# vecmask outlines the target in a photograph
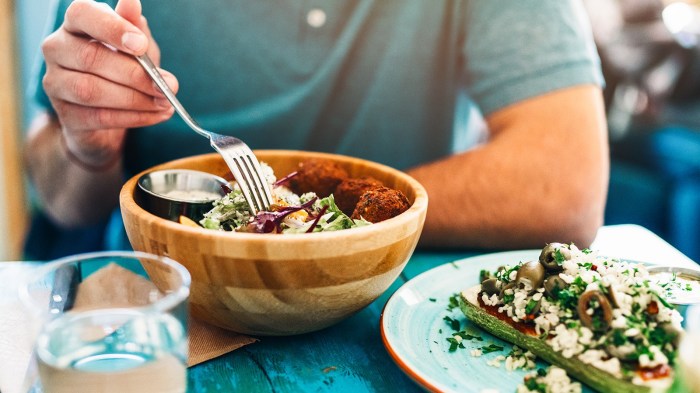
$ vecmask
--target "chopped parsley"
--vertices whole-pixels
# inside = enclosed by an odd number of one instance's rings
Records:
[[[466,340],[470,340],[483,341],[483,339],[482,337],[477,335],[473,335],[463,330],[464,331],[460,331],[455,334],[456,335],[460,336],[462,339]]]
[[[515,271],[518,271],[522,265],[522,261],[516,265],[512,267],[507,266],[503,269],[497,272],[496,274],[496,278],[505,283],[511,282],[510,277],[511,273]]]
[[[449,352],[453,352],[460,348],[464,349],[465,348],[464,344],[453,337],[449,337],[445,339],[450,343]]]
[[[449,352],[454,352],[459,348],[463,349],[467,347],[464,346],[464,341],[469,341],[474,340],[479,341],[483,341],[483,337],[469,333],[463,330],[464,331],[458,331],[451,336],[446,338],[446,341],[450,343]]]
[[[536,377],[532,377],[524,379],[524,383],[525,387],[531,391],[546,393],[547,391],[547,387],[546,383],[538,382]],[[538,375],[542,376],[546,375],[546,371],[544,375],[539,374],[539,370],[543,370],[539,368],[538,373]]]
[[[515,297],[514,294],[504,294],[503,299],[504,304],[509,304],[513,302]]]
[[[481,270],[480,271],[479,278],[479,282],[482,282],[490,278],[492,278],[492,275],[490,271],[483,269]]]
[[[627,338],[624,333],[624,330],[620,329],[617,329],[613,330],[611,335],[608,340],[610,342],[614,345],[616,346],[620,346],[624,345],[627,341]]]
[[[459,300],[460,294],[456,293],[449,297],[447,311],[451,311],[456,308],[459,308]]]
[[[535,299],[530,299],[527,304],[525,308],[525,313],[529,315],[533,314],[533,312],[537,306],[538,306],[539,302],[534,300]]]
[[[554,260],[556,261],[557,265],[561,266],[566,261],[566,257],[562,253],[560,248],[557,248],[554,254]]]
[[[563,309],[575,309],[578,303],[579,293],[575,290],[573,286],[568,287],[570,288],[561,289],[557,294],[558,301],[560,305]]]
[[[446,316],[442,319],[455,331],[459,331],[460,329],[460,322],[457,320],[448,316]]]
[[[483,354],[491,353],[492,352],[503,351],[505,347],[494,344],[490,344],[486,346],[484,346],[480,348]]]

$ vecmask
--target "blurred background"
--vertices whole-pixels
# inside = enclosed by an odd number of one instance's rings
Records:
[[[640,0],[582,0],[590,17],[607,84],[605,91],[612,156],[611,178],[605,220],[606,224],[635,223],[650,229],[696,261],[700,261],[700,1]],[[0,261],[27,258],[53,258],[62,254],[90,251],[101,247],[101,227],[67,232],[60,231],[44,218],[35,214],[37,209],[22,173],[20,146],[23,134],[36,112],[31,97],[30,79],[39,54],[39,47],[46,30],[46,18],[51,12],[52,0],[0,0],[0,63],[0,212]],[[58,245],[62,239],[72,239],[68,248],[61,246],[44,255],[28,255],[23,252],[22,245],[27,233],[30,218],[34,220],[33,231],[43,231],[42,237],[55,239]]]

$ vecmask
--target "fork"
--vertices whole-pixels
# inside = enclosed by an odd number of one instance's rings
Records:
[[[261,169],[259,162],[250,148],[240,139],[230,136],[218,134],[204,129],[194,120],[181,104],[172,91],[167,85],[159,71],[148,56],[144,54],[140,56],[135,56],[137,60],[157,85],[187,125],[199,134],[209,139],[212,147],[221,154],[232,173],[242,192],[252,214],[255,215],[260,211],[268,210],[273,201],[270,188]]]

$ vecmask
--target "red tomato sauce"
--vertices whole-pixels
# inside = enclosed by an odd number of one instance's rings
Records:
[[[639,368],[638,372],[641,378],[646,381],[656,379],[664,378],[670,376],[671,368],[667,365],[661,365],[651,368]]]
[[[499,306],[486,305],[483,301],[481,296],[482,294],[481,292],[477,295],[479,306],[486,311],[491,315],[507,323],[512,327],[516,329],[522,333],[527,334],[533,336],[537,336],[535,328],[534,323],[521,321],[516,322],[511,319],[506,313],[502,313],[498,311]]]

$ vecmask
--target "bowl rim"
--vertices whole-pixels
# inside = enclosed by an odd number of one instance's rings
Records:
[[[415,193],[414,200],[408,210],[390,219],[365,226],[336,231],[307,233],[282,236],[278,234],[266,233],[262,234],[254,233],[219,231],[192,227],[161,218],[147,211],[135,202],[134,195],[137,181],[145,173],[157,170],[168,169],[175,165],[190,161],[196,158],[207,159],[221,156],[217,153],[209,153],[190,156],[166,162],[147,169],[133,176],[123,184],[119,197],[121,210],[129,210],[133,215],[144,216],[149,224],[157,226],[165,230],[175,230],[185,233],[189,236],[216,240],[225,239],[249,242],[250,244],[266,243],[272,240],[282,245],[306,240],[331,241],[335,239],[352,237],[365,238],[371,238],[373,234],[378,234],[390,228],[400,227],[412,222],[424,219],[427,210],[428,200],[428,194],[424,187],[414,178],[402,171],[377,162],[355,157],[340,154],[299,150],[265,150],[253,150],[256,155],[278,156],[297,155],[303,154],[315,158],[339,159],[346,162],[356,162],[388,172],[408,183]],[[419,224],[422,228],[423,221]]]

